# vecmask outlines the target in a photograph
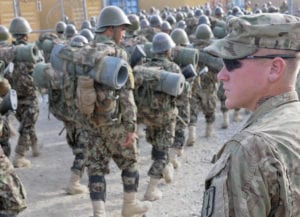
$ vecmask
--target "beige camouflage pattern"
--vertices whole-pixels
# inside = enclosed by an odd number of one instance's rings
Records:
[[[27,207],[26,198],[26,193],[24,187],[21,182],[19,178],[15,172],[13,165],[5,155],[0,145],[0,214],[7,215],[16,215]]]
[[[297,93],[293,91],[276,96],[269,99],[261,105],[256,110],[245,124],[241,131],[225,144],[221,150],[216,156],[214,165],[206,179],[204,202],[202,212],[202,216],[220,217],[241,216],[268,216],[281,217],[300,216],[300,180],[299,173],[300,151],[300,136],[299,132],[300,118],[299,119],[300,108]]]
[[[204,50],[213,55],[228,59],[238,59],[254,53],[260,48],[291,50],[300,50],[300,18],[294,16],[283,14],[271,13],[273,14],[262,14],[243,16],[231,19],[227,25],[228,35],[224,38],[216,41]]]

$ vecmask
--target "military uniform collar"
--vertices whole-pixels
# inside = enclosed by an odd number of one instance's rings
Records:
[[[289,102],[299,101],[298,95],[296,91],[289,91],[291,92],[287,92],[280,95],[274,96],[270,98],[260,105],[253,113],[247,121],[244,126],[243,129],[247,128],[249,126],[259,118],[263,116],[267,113],[276,108],[284,104],[291,103]]]
[[[116,43],[109,37],[105,35],[101,34],[97,34],[95,38],[95,42],[97,43],[101,43],[115,45]]]

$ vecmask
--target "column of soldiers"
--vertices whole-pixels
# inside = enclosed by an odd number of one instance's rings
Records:
[[[160,12],[152,6],[149,14],[143,11],[138,14],[125,15],[123,11],[113,6],[105,7],[100,13],[98,19],[93,18],[83,21],[79,35],[75,26],[61,21],[56,24],[54,32],[41,35],[37,44],[44,57],[32,62],[24,60],[19,61],[9,56],[0,55],[2,63],[6,68],[12,61],[15,68],[0,81],[1,97],[6,95],[5,89],[14,88],[17,92],[18,105],[14,115],[19,122],[19,137],[13,161],[14,167],[29,167],[31,163],[24,155],[31,147],[33,156],[40,156],[40,147],[34,127],[39,113],[37,89],[32,74],[36,63],[40,61],[53,64],[50,59],[52,48],[59,44],[75,48],[93,47],[97,49],[106,47],[116,50],[111,55],[127,61],[132,68],[129,72],[129,79],[122,88],[115,90],[90,78],[51,69],[57,74],[62,74],[64,87],[57,87],[53,81],[48,88],[49,100],[49,109],[55,117],[63,122],[66,130],[66,139],[75,156],[71,171],[71,177],[65,192],[71,194],[89,193],[93,209],[93,217],[105,217],[106,184],[105,175],[109,173],[108,163],[112,157],[120,169],[124,192],[122,217],[141,216],[151,208],[151,201],[162,199],[162,192],[157,188],[162,178],[168,184],[174,179],[174,170],[180,166],[177,158],[181,156],[185,145],[192,146],[197,142],[198,133],[197,124],[199,112],[203,112],[206,122],[205,137],[213,136],[213,128],[217,103],[217,90],[219,86],[218,95],[221,102],[221,109],[224,114],[222,128],[227,128],[229,124],[228,110],[224,106],[225,99],[221,84],[217,83],[216,74],[223,66],[219,59],[210,56],[202,50],[215,38],[222,38],[226,36],[226,18],[221,6],[216,7],[213,13],[207,4],[204,7],[191,8],[185,7],[174,9],[166,7]],[[143,67],[183,74],[183,66],[173,60],[172,53],[175,46],[197,49],[207,60],[200,58],[194,66],[196,73],[192,78],[185,78],[183,94],[175,96],[156,90],[151,82],[135,74],[136,67]],[[8,158],[10,154],[9,136],[12,132],[7,114],[1,115],[1,133],[0,166],[8,170],[3,170],[4,178],[0,180],[0,201],[5,201],[6,194],[2,193],[2,188],[6,181],[13,178],[16,184],[8,188],[17,193],[16,203],[0,208],[0,216],[14,216],[26,207],[26,194]],[[146,127],[146,139],[152,146],[151,157],[153,161],[148,172],[150,180],[142,202],[136,198],[139,184],[137,131],[138,123],[143,123]],[[9,32],[4,26],[0,26],[0,46],[12,48],[28,44],[28,36],[31,31],[29,23],[22,16],[12,19],[9,30],[14,40],[12,44],[8,44]],[[81,109],[76,100],[78,89],[89,98],[91,107],[86,108],[88,112]],[[142,53],[138,61],[132,56],[136,48],[145,47],[146,42],[151,44],[151,55]],[[228,17],[250,13],[235,6],[227,12]],[[89,188],[79,183],[86,166],[89,179]],[[238,108],[234,113],[234,121],[240,121]],[[268,4],[268,12],[277,12],[272,9],[272,4]],[[50,49],[45,45],[45,41],[51,41]],[[283,4],[279,11],[287,11]],[[260,13],[257,8],[254,13]]]

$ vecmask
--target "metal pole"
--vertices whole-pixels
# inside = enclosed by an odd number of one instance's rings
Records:
[[[64,20],[65,16],[64,9],[63,0],[58,0],[60,6],[61,16],[61,20],[64,21],[66,20]]]
[[[288,0],[288,12],[289,14],[293,14],[293,0]]]
[[[87,20],[88,19],[87,10],[86,0],[84,0],[82,1],[83,5],[83,8],[84,20]]]
[[[20,13],[19,6],[19,1],[17,0],[13,0],[13,7],[14,13],[14,17],[18,17]]]

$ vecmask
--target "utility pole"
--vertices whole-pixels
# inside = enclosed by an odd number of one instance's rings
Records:
[[[19,0],[13,0],[13,7],[14,13],[14,17],[16,17],[20,16],[20,15]]]
[[[288,0],[288,13],[292,15],[294,11],[293,10],[293,0]]]
[[[83,10],[84,20],[87,20],[88,19],[87,10],[86,0],[82,0],[83,6]]]
[[[58,0],[60,6],[61,16],[61,20],[64,21],[65,21],[65,16],[64,9],[63,0]]]

